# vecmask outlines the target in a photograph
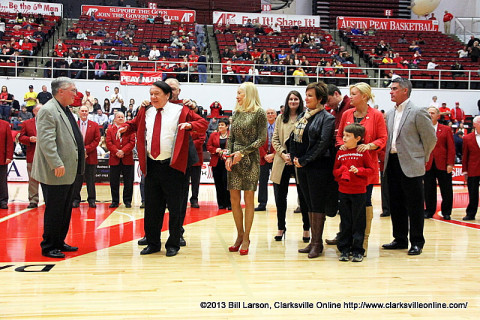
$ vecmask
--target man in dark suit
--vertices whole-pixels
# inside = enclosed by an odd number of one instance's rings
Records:
[[[410,100],[412,85],[409,80],[398,77],[392,80],[390,87],[391,100],[396,104],[394,109],[387,113],[387,125],[389,136],[386,147],[385,164],[385,172],[389,191],[391,215],[394,239],[391,243],[382,245],[384,249],[408,249],[408,234],[410,231],[410,239],[411,247],[407,254],[412,255],[417,255],[421,254],[425,241],[423,234],[424,220],[423,177],[425,173],[425,164],[435,146],[436,140],[435,130],[426,109],[417,107]]]
[[[80,118],[78,122],[77,122],[83,137],[86,157],[86,161],[85,172],[83,176],[78,176],[75,182],[75,188],[73,202],[73,208],[78,208],[81,201],[81,195],[80,193],[84,179],[86,181],[87,189],[87,201],[90,208],[96,208],[96,196],[95,183],[96,167],[98,163],[97,154],[97,147],[100,141],[100,129],[97,123],[88,120],[89,111],[87,106],[83,106],[79,108],[79,114]]]
[[[19,141],[27,147],[26,154],[27,168],[27,172],[29,177],[28,194],[29,203],[28,208],[37,208],[39,200],[39,182],[34,179],[31,174],[33,160],[35,152],[36,146],[37,137],[36,122],[36,118],[32,118],[22,123],[22,127],[21,132],[19,137]],[[34,115],[36,116],[41,107],[41,104],[37,104],[37,105],[33,110]]]
[[[108,127],[106,135],[106,141],[107,147],[110,152],[109,164],[110,166],[110,185],[112,198],[112,202],[109,208],[115,208],[119,206],[120,175],[123,175],[124,188],[123,191],[123,201],[126,208],[131,208],[131,204],[133,195],[134,171],[133,149],[135,146],[135,134],[124,135],[123,137],[118,138],[117,135],[118,128],[124,124],[125,120],[124,113],[119,111],[115,114],[114,123]]]
[[[434,149],[426,165],[426,172],[424,178],[425,200],[425,218],[431,218],[435,214],[437,205],[437,180],[439,185],[442,197],[442,202],[441,207],[442,215],[445,220],[450,220],[453,202],[452,173],[455,161],[455,149],[452,130],[449,126],[442,125],[438,121],[440,117],[440,111],[435,107],[431,107],[427,109],[432,119],[432,123],[436,132],[437,141]]]
[[[4,120],[0,120],[0,209],[8,209],[8,200],[7,169],[8,165],[13,159],[14,146],[11,131],[10,124]]]
[[[41,243],[42,255],[52,258],[65,258],[63,251],[77,251],[78,247],[73,247],[65,243],[65,239],[68,232],[71,217],[74,183],[77,175],[82,175],[84,170],[85,158],[82,135],[68,106],[72,104],[75,98],[77,91],[75,84],[70,78],[60,77],[52,81],[51,87],[54,98],[48,101],[39,111],[37,115],[37,143],[32,170],[32,177],[41,183],[45,201],[44,226],[43,240]]]
[[[479,193],[480,171],[480,116],[476,116],[473,120],[474,129],[471,133],[466,135],[463,140],[463,148],[462,171],[467,181],[469,197],[469,203],[466,209],[466,216],[462,219],[466,221],[474,220],[478,209]]]
[[[180,106],[169,102],[173,89],[166,83],[162,81],[157,81],[150,88],[150,105],[146,107],[141,107],[136,117],[119,129],[119,133],[137,132],[137,148],[140,168],[145,174],[145,231],[147,246],[141,251],[141,255],[151,254],[160,251],[161,245],[160,238],[165,210],[168,205],[169,212],[169,231],[170,235],[165,245],[167,256],[175,256],[180,248],[180,242],[182,222],[182,208],[185,198],[186,172],[188,167],[199,160],[195,150],[190,144],[190,136],[189,131],[206,132],[208,122],[198,115],[186,105]]]
[[[253,210],[258,211],[265,211],[268,200],[268,183],[272,167],[275,154],[275,150],[272,143],[272,139],[275,128],[276,112],[274,109],[266,109],[267,121],[267,139],[264,145],[259,149],[260,153],[260,171],[258,193],[258,206]]]

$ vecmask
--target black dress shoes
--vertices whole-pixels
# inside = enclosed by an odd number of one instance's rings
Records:
[[[406,244],[401,244],[395,240],[390,243],[382,245],[383,248],[388,250],[401,249],[407,249],[408,247],[408,245]]]
[[[186,242],[183,236],[180,237],[179,246],[186,246]]]
[[[193,208],[199,208],[199,206],[198,201],[194,200],[195,201],[190,201],[190,207]]]
[[[132,207],[131,203],[125,203],[125,208],[131,208]]]
[[[26,207],[29,208],[36,208],[39,206],[35,203],[31,203]]]
[[[172,248],[167,248],[166,255],[167,256],[169,257],[177,255],[177,254],[179,250]]]
[[[220,210],[223,209],[225,209],[225,206],[221,205],[218,206]]]
[[[96,204],[95,201],[89,201],[88,203],[90,208],[96,208]]]
[[[390,213],[388,212],[384,212],[380,214],[380,217],[386,217],[390,216]]]
[[[115,208],[119,207],[119,204],[114,202],[112,202],[109,206],[109,208]]]
[[[79,208],[80,202],[76,201],[74,201],[72,205],[73,208]]]
[[[74,247],[69,245],[65,243],[64,243],[62,247],[58,249],[61,251],[66,252],[73,252],[78,251],[78,247]]]
[[[475,216],[471,216],[467,215],[461,219],[464,221],[468,221],[475,220]]]
[[[264,205],[260,205],[253,210],[255,211],[266,211],[266,206]]]
[[[56,249],[52,249],[54,250],[43,251],[42,249],[42,255],[46,257],[53,258],[57,258],[62,259],[60,258],[65,258],[65,254],[63,254],[60,250]]]
[[[8,205],[6,203],[2,203],[1,205],[0,203],[0,209],[8,209]]]
[[[429,214],[431,213],[424,212],[424,218],[427,219],[433,218],[433,215],[435,214]]]
[[[443,214],[443,219],[446,220],[451,220],[451,215],[445,214],[444,216]]]
[[[148,244],[147,241],[146,237],[144,237],[138,240],[138,245],[146,245]]]
[[[416,246],[412,246],[408,251],[408,255],[420,255],[422,252],[422,248],[419,248],[421,247],[414,245]]]
[[[142,202],[140,206],[140,209],[144,209],[145,207],[145,202]]]
[[[146,255],[155,253],[160,251],[160,248],[155,247],[151,246],[148,246],[144,248],[140,253],[140,255]]]

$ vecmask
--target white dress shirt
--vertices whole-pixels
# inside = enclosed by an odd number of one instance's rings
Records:
[[[168,102],[164,107],[162,113],[162,117],[160,139],[160,154],[157,158],[153,158],[150,153],[151,149],[152,139],[157,109],[153,107],[149,108],[146,112],[145,118],[146,124],[147,153],[150,158],[156,160],[165,160],[171,157],[175,141],[179,119],[183,106]]]
[[[400,123],[405,107],[408,103],[410,99],[409,98],[399,105],[395,107],[394,120],[394,125],[392,137],[391,149],[390,153],[397,153],[396,144],[396,140]]]

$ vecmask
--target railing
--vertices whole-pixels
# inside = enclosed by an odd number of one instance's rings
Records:
[[[258,71],[258,75],[254,74],[250,75],[251,80],[260,84],[293,85],[295,77],[290,73],[299,66],[289,65],[265,65],[246,63],[231,63],[235,71],[238,67],[244,70],[226,74],[224,67],[228,64],[207,62],[208,63],[188,62],[188,71],[180,72],[172,70],[174,65],[179,65],[182,61],[147,61],[141,60],[137,61],[102,59],[110,65],[117,64],[119,69],[107,69],[105,77],[95,76],[96,69],[92,68],[96,60],[94,59],[85,60],[80,59],[83,63],[88,62],[84,68],[62,68],[44,67],[48,60],[52,66],[56,60],[65,58],[27,56],[19,56],[19,58],[30,60],[27,67],[16,63],[0,63],[0,76],[15,77],[27,77],[54,78],[60,76],[66,76],[79,79],[96,79],[119,80],[121,72],[133,63],[139,66],[148,65],[149,70],[134,68],[130,71],[145,72],[154,71],[163,73],[163,79],[170,77],[184,78],[185,82],[198,82],[198,64],[208,65],[206,74],[210,82],[223,83],[238,83],[238,77],[242,78],[248,76],[248,70],[253,65]],[[480,89],[480,70],[450,70],[442,69],[438,70],[383,68],[369,68],[354,66],[354,67],[344,64],[342,73],[335,74],[322,72],[323,68],[315,66],[302,66],[306,71],[309,82],[322,80],[328,83],[333,83],[339,86],[347,86],[362,81],[367,82],[374,87],[385,87],[388,81],[384,76],[390,72],[409,78],[413,82],[415,87],[424,87],[434,89]],[[213,72],[216,68],[220,72]]]

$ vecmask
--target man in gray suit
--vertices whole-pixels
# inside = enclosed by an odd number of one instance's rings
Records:
[[[412,255],[417,255],[421,254],[425,241],[423,234],[424,220],[423,214],[424,210],[424,204],[423,177],[425,173],[425,165],[436,143],[436,133],[426,108],[420,108],[414,105],[410,100],[412,85],[408,79],[396,78],[391,82],[391,100],[396,104],[395,109],[390,111],[387,115],[387,124],[389,135],[386,148],[385,163],[385,172],[388,183],[388,191],[390,198],[390,207],[394,239],[391,243],[382,245],[384,249],[408,249],[408,235],[409,229],[411,247],[407,254]]]
[[[32,169],[32,177],[40,182],[45,200],[44,225],[43,241],[41,243],[42,255],[52,258],[65,258],[64,252],[78,251],[78,247],[73,247],[65,243],[65,239],[68,232],[70,222],[74,189],[74,182],[77,176],[82,174],[85,166],[85,153],[82,135],[73,115],[68,107],[74,101],[77,91],[75,84],[70,78],[60,77],[51,82],[52,93],[54,98],[50,100],[41,108],[36,117],[37,135],[37,144]]]

